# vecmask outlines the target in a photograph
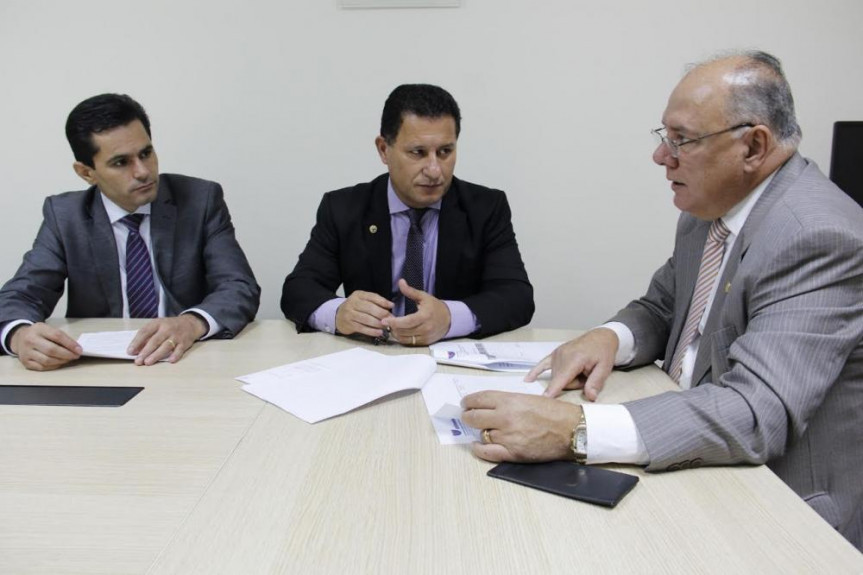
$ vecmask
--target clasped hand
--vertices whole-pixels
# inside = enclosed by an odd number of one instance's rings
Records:
[[[404,279],[400,279],[398,283],[399,290],[407,298],[416,302],[417,312],[401,317],[395,317],[392,313],[394,303],[375,293],[363,291],[354,291],[339,307],[336,314],[336,328],[340,334],[349,335],[357,333],[373,337],[382,337],[385,330],[389,330],[391,337],[403,345],[422,346],[429,345],[442,339],[449,330],[451,318],[448,305],[426,292],[410,287]]]

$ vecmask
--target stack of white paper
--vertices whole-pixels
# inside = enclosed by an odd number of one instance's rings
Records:
[[[81,334],[77,341],[81,346],[83,351],[82,355],[93,357],[117,359],[133,360],[137,357],[126,352],[134,337],[137,332],[136,330],[126,331],[94,332]]]
[[[290,364],[236,378],[245,383],[244,390],[286,410],[309,423],[314,423],[349,411],[381,397],[407,389],[419,389],[435,371],[437,365],[429,356],[417,354],[391,356],[359,348],[351,349]]]
[[[516,392],[540,395],[545,387],[539,383],[526,383],[519,377],[466,376],[435,374],[436,365],[430,356],[417,354],[391,356],[359,348],[352,349],[294,363],[239,377],[245,391],[273,404],[310,423],[315,423],[344,413],[395,392],[410,389],[421,389],[434,428],[442,444],[465,443],[478,440],[478,432],[464,425],[461,419],[461,399],[468,394],[485,390]]]
[[[508,372],[526,372],[533,368],[536,364],[562,344],[562,342],[442,342],[430,346],[430,353],[438,363],[448,364],[479,369]]]

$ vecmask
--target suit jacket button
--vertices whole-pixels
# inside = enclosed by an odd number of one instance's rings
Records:
[[[369,226],[369,231],[371,234],[375,234],[378,230],[378,227],[375,225],[373,224]]]

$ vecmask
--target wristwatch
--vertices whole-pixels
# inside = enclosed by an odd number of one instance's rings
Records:
[[[585,416],[583,409],[582,409],[580,418],[572,433],[571,442],[571,449],[575,457],[575,461],[580,464],[584,464],[586,462],[587,454],[587,432]]]

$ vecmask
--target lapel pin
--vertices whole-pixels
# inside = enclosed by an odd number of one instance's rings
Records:
[[[724,288],[724,290],[726,294],[730,292],[732,285],[730,281],[728,282],[727,282]]]
[[[371,234],[375,234],[378,230],[378,227],[375,225],[373,224],[369,226],[369,231]]]

